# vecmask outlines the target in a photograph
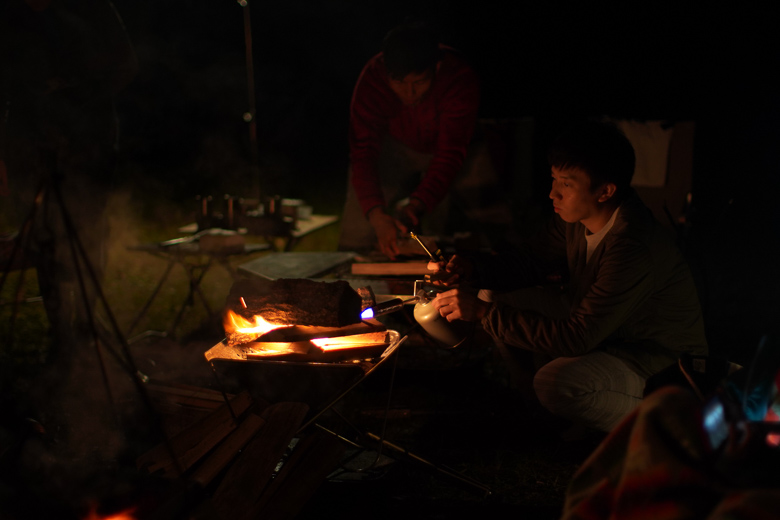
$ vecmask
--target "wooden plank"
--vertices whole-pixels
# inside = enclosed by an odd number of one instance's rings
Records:
[[[161,443],[136,459],[137,467],[151,473],[160,472],[161,476],[172,477],[179,476],[179,470],[185,471],[201,458],[237,427],[226,403],[192,426],[182,431],[170,439],[168,443]],[[252,399],[248,392],[244,391],[236,396],[230,403],[234,414],[238,416],[247,410],[252,403]],[[177,461],[171,458],[171,449]]]
[[[232,461],[250,440],[265,425],[265,420],[253,413],[249,413],[242,421],[238,428],[234,431],[218,446],[216,450],[205,459],[194,471],[191,480],[199,484],[203,487],[207,486],[216,476],[220,472]]]
[[[305,436],[295,448],[292,454],[279,473],[251,509],[246,510],[243,520],[253,520],[261,518],[265,520],[287,519],[296,517],[304,506],[311,498],[324,480],[337,466],[345,450],[344,445],[334,436],[316,429],[313,434]]]
[[[229,394],[224,395],[220,392],[207,389],[190,389],[171,387],[165,385],[153,384],[147,384],[146,387],[151,399],[157,403],[158,411],[165,414],[167,410],[173,410],[184,407],[195,408],[203,410],[214,410],[225,403],[225,398],[230,399],[236,396]]]
[[[156,393],[177,395],[200,399],[217,401],[224,404],[224,397],[221,391],[196,386],[180,384],[169,385],[151,382],[146,384],[146,388],[152,393]],[[235,395],[227,393],[228,399],[232,399]]]
[[[264,410],[261,416],[265,421],[263,428],[249,443],[229,469],[212,496],[212,503],[223,518],[235,518],[239,516],[256,502],[269,482],[277,465],[282,458],[291,440],[301,425],[309,409],[305,403],[281,402],[270,406]]]
[[[357,275],[397,275],[401,276],[408,275],[420,276],[432,273],[427,267],[428,261],[422,261],[420,262],[398,262],[376,263],[356,263],[352,264],[351,269],[352,274]]]
[[[187,407],[196,408],[204,410],[215,410],[224,403],[224,399],[221,403],[218,401],[207,399],[191,398],[191,397],[176,395],[161,395],[157,398],[170,404],[176,405],[180,407]]]

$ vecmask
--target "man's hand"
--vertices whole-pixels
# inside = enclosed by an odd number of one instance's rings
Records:
[[[373,228],[377,237],[378,245],[380,251],[392,260],[399,254],[399,250],[397,242],[398,232],[406,233],[406,227],[397,220],[384,212],[382,208],[376,207],[368,215],[369,222]]]
[[[438,294],[431,302],[439,312],[441,316],[446,318],[450,322],[459,319],[465,321],[480,321],[487,313],[492,303],[478,299],[476,294],[459,288],[456,288],[449,291]]]
[[[409,202],[399,210],[399,220],[404,223],[408,224],[408,227],[415,229],[419,226],[421,217],[425,212],[425,207],[423,203],[417,199],[411,198]]]
[[[437,275],[438,280],[431,282],[437,285],[452,285],[461,281],[469,278],[473,271],[473,267],[472,262],[455,254],[447,263],[430,261],[426,267]]]

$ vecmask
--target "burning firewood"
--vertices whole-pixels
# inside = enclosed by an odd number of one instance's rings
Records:
[[[267,322],[279,325],[297,325],[331,327],[341,327],[361,322],[360,313],[362,309],[362,298],[346,281],[320,282],[304,279],[280,279],[272,281],[260,279],[246,279],[234,283],[227,298],[226,305],[226,313],[232,312],[249,321],[253,321],[257,315]],[[225,330],[229,344],[234,345],[250,341],[258,336],[237,331],[226,322]]]

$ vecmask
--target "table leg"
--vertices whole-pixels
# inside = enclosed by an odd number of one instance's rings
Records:
[[[169,260],[168,264],[165,271],[151,295],[141,310],[136,317],[127,331],[126,336],[129,337],[140,321],[146,314],[151,305],[156,298],[176,262],[175,260]]]
[[[194,297],[197,292],[200,296],[208,313],[211,315],[210,309],[206,301],[205,297],[200,290],[199,286],[212,264],[212,257],[205,266],[183,265],[188,274],[189,282],[189,291],[174,320],[168,330],[168,334],[172,336],[175,330],[178,326],[182,318],[187,307],[194,305]],[[195,270],[200,269],[199,275],[195,277]]]

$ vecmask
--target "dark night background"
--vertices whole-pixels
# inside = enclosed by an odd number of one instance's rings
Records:
[[[436,24],[444,42],[463,51],[482,77],[481,118],[500,120],[534,119],[535,129],[534,203],[545,206],[548,174],[542,151],[548,135],[570,117],[591,116],[695,122],[693,201],[685,243],[699,283],[704,309],[711,325],[710,340],[716,348],[733,351],[736,343],[752,344],[773,322],[778,278],[773,263],[780,227],[780,216],[773,208],[778,182],[778,100],[775,74],[780,53],[768,12],[745,5],[709,5],[704,9],[688,3],[608,6],[588,4],[443,1],[420,2],[304,1],[250,3],[260,174],[252,170],[248,125],[241,119],[248,106],[244,8],[232,1],[115,1],[139,58],[140,72],[120,96],[123,165],[121,171],[139,195],[154,192],[164,204],[190,204],[196,194],[231,194],[248,197],[275,194],[308,200],[320,212],[339,212],[346,185],[348,108],[352,87],[365,61],[379,50],[385,32],[411,14]]]
[[[746,145],[755,142],[764,122],[777,109],[773,78],[779,52],[765,12],[713,6],[705,11],[683,4],[668,9],[660,6],[610,8],[598,6],[530,3],[509,8],[498,2],[435,1],[417,2],[299,1],[250,3],[259,137],[264,183],[280,182],[280,190],[302,183],[281,179],[285,168],[302,180],[344,191],[341,181],[323,176],[323,171],[345,167],[348,106],[352,88],[364,62],[379,50],[385,31],[412,14],[437,24],[443,41],[466,53],[483,80],[481,118],[535,117],[543,120],[584,114],[641,119],[695,120],[702,129],[710,153],[697,155],[697,170],[711,179],[712,171],[751,165]],[[173,183],[184,170],[194,170],[203,179],[187,174],[193,188],[206,187],[237,165],[207,159],[220,139],[224,155],[245,154],[245,126],[240,116],[248,109],[243,10],[236,2],[198,1],[133,2],[118,0],[114,3],[122,16],[139,58],[141,70],[121,98],[125,153],[148,166],[168,169]]]
[[[544,151],[548,140],[570,119],[585,116],[695,122],[691,205],[678,236],[696,279],[712,352],[747,365],[762,334],[778,331],[780,279],[776,264],[780,243],[779,180],[780,106],[777,72],[780,55],[775,16],[745,3],[695,5],[687,2],[608,6],[589,2],[512,2],[452,0],[379,2],[364,0],[250,0],[257,137],[255,164],[249,126],[243,119],[250,106],[247,81],[245,8],[234,0],[113,0],[137,54],[139,71],[117,99],[120,128],[120,158],[112,186],[116,199],[129,207],[123,214],[140,212],[142,218],[111,222],[125,260],[135,262],[124,246],[152,238],[136,230],[137,219],[166,233],[194,220],[196,195],[255,197],[274,195],[307,200],[316,213],[340,214],[346,191],[348,113],[352,88],[365,62],[380,50],[384,34],[411,14],[438,27],[443,42],[464,52],[483,81],[480,118],[506,130],[504,147],[529,146],[532,166],[503,163],[501,183],[512,196],[522,187],[531,191],[511,208],[515,215],[524,215],[524,204],[549,213],[549,174]],[[548,435],[534,431],[532,416],[513,417],[499,415],[475,426],[516,446],[516,430],[537,440]],[[514,133],[518,121],[533,121],[533,137]],[[433,384],[430,392],[409,393],[414,405],[442,389]],[[533,471],[523,471],[532,484],[516,486],[521,494],[540,484]],[[455,380],[440,386],[468,392],[470,380]],[[448,440],[459,450],[469,431],[462,428]],[[440,436],[419,436],[434,449],[445,443]],[[125,285],[136,283],[130,270],[116,278]],[[466,403],[479,411],[486,407],[479,395]],[[465,422],[455,415],[448,436]],[[128,295],[121,293],[122,303],[136,310]],[[452,518],[464,514],[458,501]],[[150,281],[159,272],[149,268]],[[500,461],[511,472],[511,461]]]

